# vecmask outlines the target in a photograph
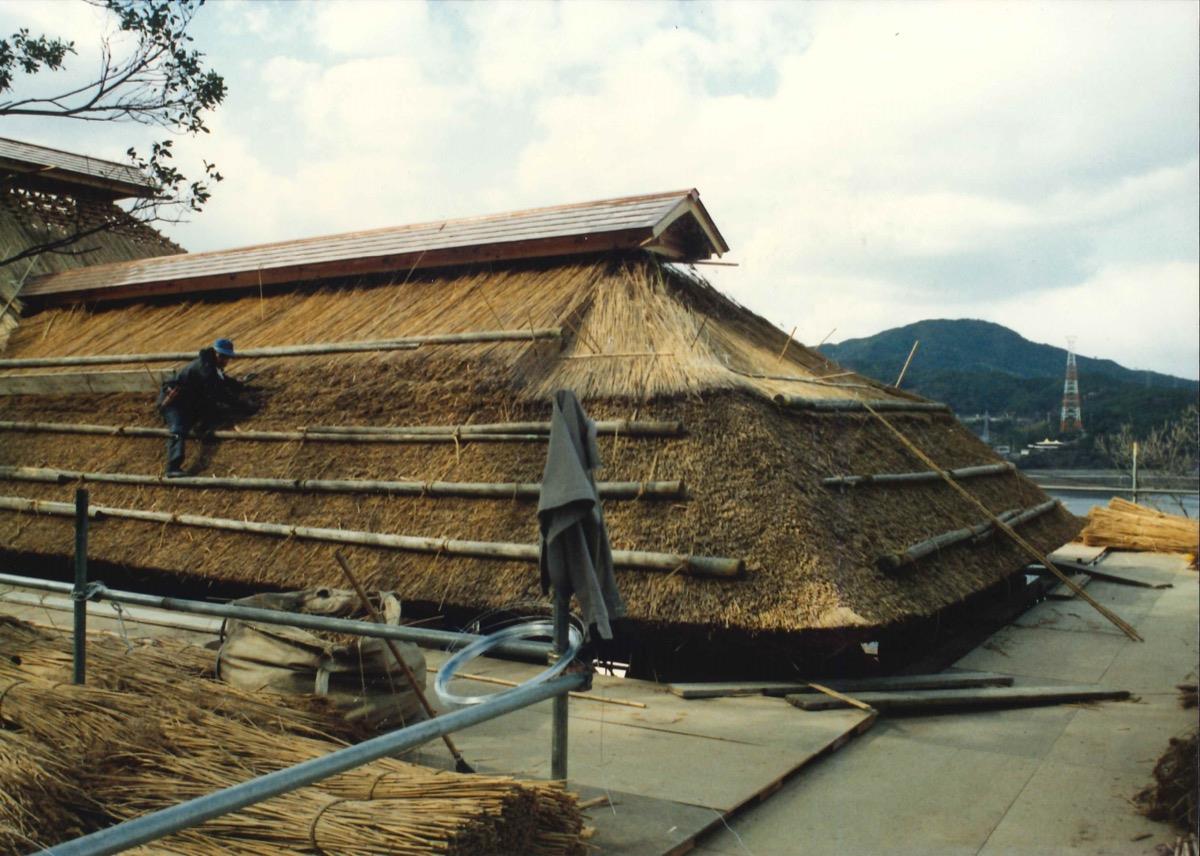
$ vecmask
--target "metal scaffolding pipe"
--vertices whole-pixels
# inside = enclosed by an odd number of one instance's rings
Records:
[[[582,687],[588,678],[583,674],[572,674],[498,695],[496,701],[479,703],[366,741],[334,752],[108,828],[40,851],[55,856],[107,856],[198,825],[206,821],[414,747],[434,738],[481,723]]]
[[[479,635],[406,626],[381,625],[371,622],[225,604],[219,604],[109,589],[100,584],[93,584],[88,591],[92,599],[194,614],[297,627],[312,630],[407,641],[439,650],[455,650],[484,638]],[[494,650],[499,653],[516,658],[544,663],[552,649],[552,644],[524,641],[505,642]],[[0,584],[36,589],[71,596],[73,589],[71,584],[0,573]]]

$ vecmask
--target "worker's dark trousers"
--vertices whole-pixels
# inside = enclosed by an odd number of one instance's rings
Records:
[[[167,441],[167,471],[182,469],[185,454],[184,438],[191,428],[195,421],[193,414],[175,406],[169,406],[161,409],[162,416],[170,434]]]

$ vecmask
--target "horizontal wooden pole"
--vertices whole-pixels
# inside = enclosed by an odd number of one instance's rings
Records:
[[[551,423],[538,421],[487,423],[452,425],[372,426],[339,425],[323,426],[308,426],[305,430],[325,434],[386,434],[395,433],[453,435],[466,436],[478,434],[549,434]],[[684,423],[678,421],[600,420],[595,423],[598,434],[634,436],[678,436],[684,433]]]
[[[258,358],[287,357],[359,352],[409,350],[424,346],[503,341],[529,341],[537,339],[556,339],[561,337],[561,328],[535,328],[531,329],[502,330],[424,335],[382,340],[372,340],[247,348],[238,352],[238,358]],[[23,368],[189,361],[197,355],[195,351],[130,354],[111,354],[0,359],[0,368]]]
[[[395,433],[381,434],[331,433],[303,430],[295,431],[219,430],[212,433],[212,437],[219,440],[270,442],[291,442],[378,443],[397,443],[414,444],[486,442],[547,442],[548,434],[515,434],[481,433],[457,436],[451,433]],[[116,426],[79,423],[58,423],[15,421],[0,421],[0,431],[76,434],[152,438],[164,438],[170,435],[168,429],[146,426]]]
[[[315,541],[392,549],[400,551],[511,561],[538,562],[540,553],[538,544],[475,541],[259,522],[123,508],[92,504],[88,515],[97,519],[114,518]],[[745,572],[745,564],[742,560],[647,551],[613,550],[614,565],[626,569],[677,572],[698,576],[737,578]],[[74,504],[0,495],[0,510],[73,517],[75,513]]]
[[[1018,687],[1001,687],[913,691],[904,693],[892,692],[877,692],[857,693],[856,699],[878,710],[917,710],[931,708],[977,707],[1011,707],[1105,700],[1121,700],[1130,697],[1129,691],[1100,688],[1092,686]],[[815,711],[841,708],[848,705],[838,700],[821,694],[796,694],[787,696],[788,702],[802,710]]]
[[[938,689],[1012,685],[1013,677],[995,673],[951,672],[931,675],[903,675],[872,678],[825,680],[826,685],[839,691],[848,693],[905,691],[923,689]],[[755,695],[780,696],[814,691],[806,681],[747,681],[735,682],[673,683],[669,685],[670,693],[685,699],[692,699]]]
[[[541,483],[485,483],[429,481],[332,480],[195,476],[169,479],[157,475],[102,472],[90,472],[51,468],[0,466],[0,480],[65,484],[71,482],[124,484],[184,488],[323,493],[382,494],[386,495],[537,500],[541,492]],[[595,484],[602,499],[618,500],[647,499],[674,499],[684,496],[683,481],[627,482],[603,481]]]
[[[869,412],[868,408],[878,411],[899,412],[950,412],[949,406],[941,403],[917,401],[888,400],[816,399],[790,394],[779,394],[774,396],[774,401],[781,406],[791,409],[810,410],[821,412]]]
[[[0,396],[25,395],[62,395],[123,392],[157,392],[163,380],[171,375],[171,368],[159,368],[151,369],[145,368],[99,371],[59,372],[47,372],[0,375]]]
[[[861,475],[845,475],[822,478],[822,484],[829,486],[838,486],[853,487],[863,485],[926,482],[935,482],[943,480],[937,471],[922,471],[903,473],[885,473]],[[958,468],[946,471],[951,477],[959,480],[981,476],[1013,472],[1017,468],[1010,461],[992,464]]]
[[[912,545],[901,552],[883,555],[877,561],[877,567],[886,573],[891,573],[910,565],[922,558],[947,547],[972,539],[985,537],[991,533],[995,524],[991,519],[973,526],[946,532]],[[1057,505],[1057,500],[1048,500],[1044,503],[1021,510],[1006,511],[998,516],[1008,527],[1016,527],[1049,511]]]

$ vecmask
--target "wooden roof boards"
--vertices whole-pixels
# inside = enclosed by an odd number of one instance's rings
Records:
[[[152,187],[143,174],[131,165],[36,145],[7,138],[0,138],[0,172],[14,174],[28,174],[69,184],[82,185],[109,192],[114,199],[133,196],[140,197],[151,195]]]
[[[36,278],[26,285],[21,298],[49,303],[114,299],[244,287],[496,261],[586,255],[621,249],[644,249],[677,260],[698,260],[725,253],[729,248],[699,199],[699,191],[691,190],[645,195],[287,241],[221,251],[189,254],[92,267]]]

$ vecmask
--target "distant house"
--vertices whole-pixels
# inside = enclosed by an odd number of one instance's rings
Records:
[[[34,277],[90,265],[124,261],[184,252],[182,248],[117,206],[119,199],[148,198],[153,189],[144,176],[129,165],[0,137],[0,260],[11,258],[33,248],[44,247],[48,250],[0,267],[0,346],[14,326],[20,311],[15,296],[21,285]]]

